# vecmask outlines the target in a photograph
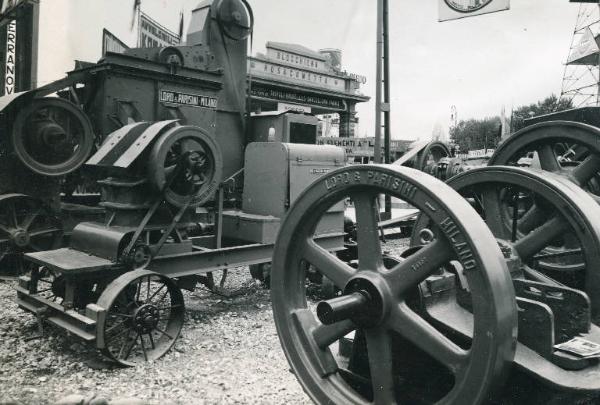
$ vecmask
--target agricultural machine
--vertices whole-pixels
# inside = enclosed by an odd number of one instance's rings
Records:
[[[194,12],[186,46],[128,50],[123,54],[108,54],[96,64],[80,62],[66,78],[37,89],[0,100],[3,136],[0,140],[0,258],[4,266],[23,262],[28,273],[18,279],[17,304],[45,324],[54,324],[94,346],[115,362],[127,367],[160,358],[173,346],[183,326],[185,306],[182,289],[192,290],[199,284],[218,289],[214,271],[251,265],[257,278],[269,273],[275,323],[290,366],[309,396],[317,403],[439,404],[594,402],[600,393],[600,214],[599,210],[600,128],[584,123],[556,120],[537,123],[518,132],[501,144],[486,167],[468,168],[441,143],[418,145],[394,165],[347,165],[341,148],[297,143],[282,131],[272,140],[263,117],[252,126],[246,107],[246,55],[253,14],[244,0],[206,0]],[[399,199],[418,209],[409,247],[400,254],[390,253],[382,239],[380,201],[383,194]],[[329,296],[314,297],[312,280],[328,280],[334,287]],[[356,220],[350,238],[343,226],[346,206],[353,206]],[[286,116],[306,124],[311,118]],[[517,167],[525,156],[531,167]]]

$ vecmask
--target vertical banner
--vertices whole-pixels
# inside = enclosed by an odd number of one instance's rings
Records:
[[[16,74],[15,76],[16,66],[16,38],[17,32],[15,19],[7,25],[6,44],[6,54],[4,78],[4,95],[14,94],[15,90]]]
[[[457,19],[494,12],[508,10],[510,6],[510,0],[439,0],[439,22]]]

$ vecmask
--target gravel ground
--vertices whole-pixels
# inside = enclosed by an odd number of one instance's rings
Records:
[[[79,343],[78,339],[52,327],[45,327],[45,337],[38,338],[37,322],[33,316],[17,308],[12,282],[0,282],[0,404],[50,404],[70,394],[78,394],[88,397],[93,394],[110,399],[122,397],[139,398],[150,404],[180,403],[193,404],[311,404],[291,371],[280,346],[273,320],[269,292],[251,278],[247,267],[230,270],[225,287],[230,291],[239,290],[241,294],[231,298],[215,295],[200,287],[194,293],[184,292],[186,307],[186,319],[181,336],[174,348],[163,358],[153,363],[133,368],[120,368],[106,362],[94,351]],[[406,244],[406,240],[389,240],[383,250],[396,251]]]

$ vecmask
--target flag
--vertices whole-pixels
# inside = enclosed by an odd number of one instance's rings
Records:
[[[179,30],[178,34],[181,42],[183,38],[184,24],[184,16],[183,9],[180,13],[180,19]]]

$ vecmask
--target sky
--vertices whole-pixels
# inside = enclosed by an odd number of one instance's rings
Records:
[[[459,120],[498,115],[503,105],[508,112],[514,107],[535,102],[552,94],[560,94],[564,65],[568,54],[579,5],[565,0],[512,0],[510,10],[453,21],[438,23],[438,0],[390,0],[390,44],[391,132],[394,139],[427,139],[437,123],[446,131],[449,126],[451,105],[456,105]],[[249,0],[254,12],[255,22],[252,54],[265,51],[266,41],[297,43],[315,50],[322,48],[340,48],[343,52],[342,69],[366,76],[368,81],[360,90],[372,100],[357,106],[359,120],[358,136],[373,136],[375,110],[376,22],[376,0]]]

